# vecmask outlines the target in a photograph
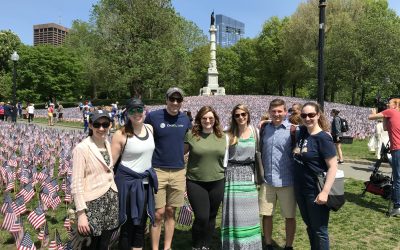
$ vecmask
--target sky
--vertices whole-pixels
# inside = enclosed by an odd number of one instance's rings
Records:
[[[271,17],[276,16],[280,17],[289,16],[294,13],[298,5],[307,0],[199,0],[172,0],[173,6],[180,15],[193,22],[202,29],[207,36],[210,23],[210,14],[214,10],[216,14],[222,14],[230,17],[245,23],[245,37],[254,38],[260,33],[263,23]],[[96,0],[1,0],[0,17],[0,30],[10,30],[19,36],[23,43],[29,45],[33,45],[33,25],[47,23],[56,23],[69,28],[74,20],[78,19],[84,21],[88,21],[91,13],[92,5],[98,2]],[[400,0],[389,0],[389,7],[394,10],[400,15]]]

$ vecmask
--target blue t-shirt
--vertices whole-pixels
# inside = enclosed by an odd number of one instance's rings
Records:
[[[191,126],[190,120],[186,114],[180,112],[175,116],[171,116],[166,109],[161,109],[149,113],[145,119],[145,123],[152,125],[154,130],[155,149],[153,154],[152,161],[153,167],[166,168],[180,169],[184,168],[184,138],[186,133]]]
[[[328,169],[325,159],[328,159],[336,156],[336,150],[331,136],[327,132],[322,131],[314,135],[310,135],[305,127],[300,128],[300,134],[298,138],[296,146],[300,148],[300,154],[295,154],[295,159],[296,163],[295,170],[295,177],[294,179],[296,188],[312,190],[314,190],[316,187],[315,183],[316,177],[319,173],[326,172]]]

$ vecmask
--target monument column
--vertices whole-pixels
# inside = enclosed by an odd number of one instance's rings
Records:
[[[211,15],[211,23],[209,31],[210,33],[210,61],[207,76],[207,86],[200,89],[200,95],[225,95],[225,90],[223,87],[219,87],[218,82],[218,74],[216,58],[216,34],[217,30],[215,26],[215,23],[214,10]]]

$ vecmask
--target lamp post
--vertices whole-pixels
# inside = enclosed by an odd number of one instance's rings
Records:
[[[15,121],[16,121],[17,112],[16,107],[16,77],[17,79],[16,65],[19,59],[19,56],[15,50],[11,56],[11,60],[13,61],[13,98],[12,102],[13,106],[12,120]]]
[[[325,14],[326,0],[319,0],[319,33],[318,54],[318,102],[321,107],[322,110],[324,110],[324,55],[323,51],[324,47],[325,25]]]

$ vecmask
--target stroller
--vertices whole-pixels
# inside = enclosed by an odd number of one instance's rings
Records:
[[[382,163],[383,162],[387,161],[390,165],[391,163],[390,146],[389,142],[381,148],[381,157],[377,160],[373,166],[373,172],[370,177],[369,181],[364,182],[365,188],[362,194],[364,196],[366,192],[373,193],[371,194],[379,195],[385,199],[389,200],[388,211],[390,211],[391,204],[392,182],[393,184],[392,176],[388,176],[383,174],[378,171]]]

